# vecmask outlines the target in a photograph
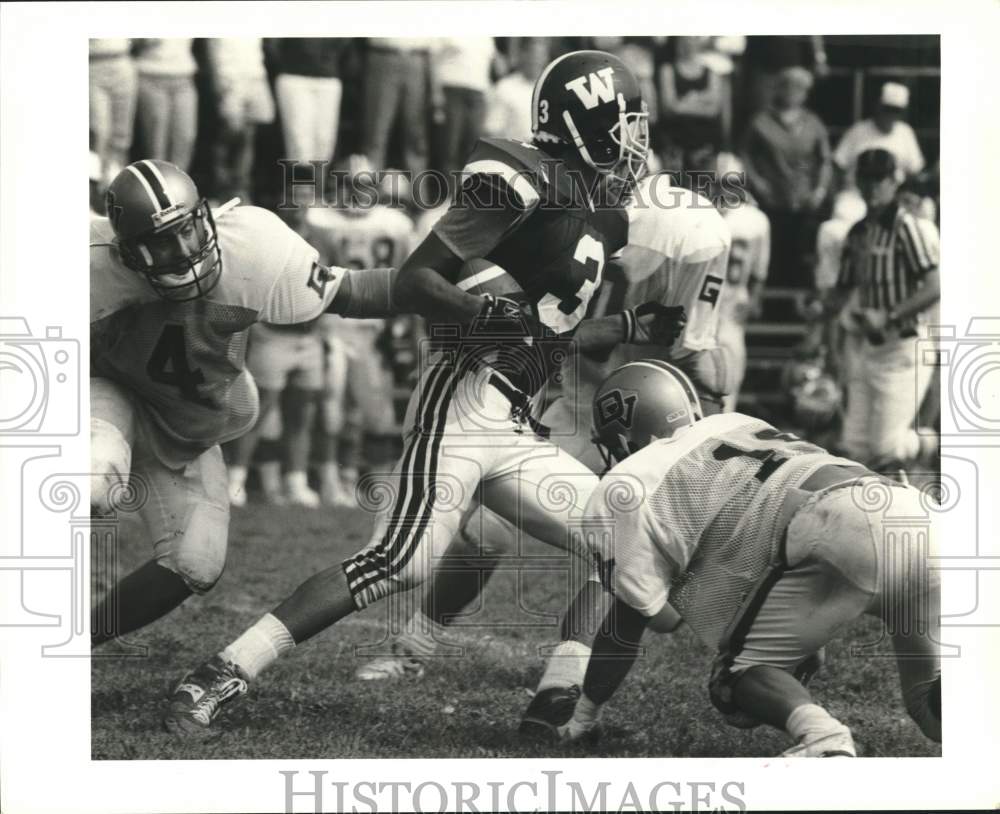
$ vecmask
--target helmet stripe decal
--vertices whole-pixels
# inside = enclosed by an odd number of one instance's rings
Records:
[[[135,167],[137,172],[143,177],[152,191],[159,210],[161,211],[170,207],[171,203],[161,182],[162,176],[158,179],[148,166],[150,162],[146,161],[141,161],[129,166]]]
[[[166,208],[160,205],[153,189],[143,174],[139,172],[135,165],[129,165],[125,168],[136,177],[147,194],[152,205],[158,209]]]
[[[141,163],[150,170],[159,183],[165,197],[168,202],[168,206],[174,203],[170,195],[168,186],[164,177],[154,162],[149,160],[144,160],[139,163]]]

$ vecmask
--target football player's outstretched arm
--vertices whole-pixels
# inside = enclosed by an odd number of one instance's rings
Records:
[[[609,352],[619,344],[655,345],[668,348],[673,344],[683,331],[686,324],[686,313],[683,306],[668,307],[657,302],[651,301],[619,313],[603,317],[583,320],[572,337],[577,351],[593,355]]]
[[[432,231],[405,261],[397,277],[393,298],[399,312],[416,313],[433,322],[456,323],[465,323],[475,318],[479,313],[483,303],[481,297],[467,293],[454,285],[463,261]]]

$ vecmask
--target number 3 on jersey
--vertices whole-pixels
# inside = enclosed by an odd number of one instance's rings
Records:
[[[199,394],[197,386],[206,380],[200,368],[192,368],[188,360],[184,325],[166,324],[146,366],[146,371],[152,381],[178,388],[183,398],[209,408],[216,407],[213,401]]]
[[[603,243],[589,234],[584,234],[578,242],[573,256],[574,264],[574,281],[583,275],[583,280],[573,296],[563,298],[551,293],[547,294],[539,300],[537,308],[540,321],[549,328],[560,334],[573,330],[583,318],[591,298],[601,282],[605,260]]]

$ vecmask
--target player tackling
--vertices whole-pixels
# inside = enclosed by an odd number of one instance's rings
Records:
[[[717,651],[709,684],[710,698],[731,724],[744,728],[764,722],[786,732],[796,742],[785,754],[791,756],[855,756],[850,730],[818,705],[801,682],[815,669],[815,654],[849,623],[866,613],[884,620],[895,652],[906,710],[928,738],[941,740],[939,637],[940,579],[933,563],[937,550],[933,525],[923,534],[902,534],[893,528],[893,518],[924,517],[920,493],[749,416],[731,413],[703,417],[693,386],[681,370],[653,359],[627,364],[613,373],[597,391],[593,404],[594,440],[613,467],[592,494],[581,527],[617,600],[614,629],[598,638],[577,705],[557,734],[572,740],[594,729],[601,707],[620,684],[637,655],[644,627],[667,633],[685,621],[703,642]]]
[[[193,594],[211,590],[225,566],[229,515],[227,480],[220,444],[238,437],[252,427],[258,415],[258,391],[244,364],[249,327],[257,322],[284,325],[310,322],[326,311],[357,317],[390,315],[392,268],[361,272],[319,264],[316,251],[272,213],[256,207],[227,205],[213,212],[185,172],[165,161],[141,160],[126,167],[111,183],[106,200],[108,217],[92,219],[90,238],[92,512],[136,511],[151,538],[153,558],[121,580],[92,610],[92,645],[97,645],[142,627],[163,616]]]

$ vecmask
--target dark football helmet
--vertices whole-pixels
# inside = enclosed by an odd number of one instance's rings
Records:
[[[546,67],[535,84],[532,102],[532,130],[535,141],[572,145],[585,163],[596,171],[630,187],[644,175],[649,148],[648,109],[642,98],[638,82],[629,68],[617,56],[601,51],[577,51],[560,56]]]
[[[611,373],[594,393],[592,439],[609,468],[657,439],[670,437],[680,428],[690,426],[703,417],[701,405],[693,384],[681,370],[663,361],[648,359],[625,364]]]
[[[143,275],[157,294],[170,301],[181,302],[199,298],[213,289],[221,277],[222,261],[215,224],[207,202],[199,193],[192,179],[180,168],[168,162],[157,160],[140,160],[124,168],[113,180],[106,194],[106,210],[122,260],[127,267]]]

